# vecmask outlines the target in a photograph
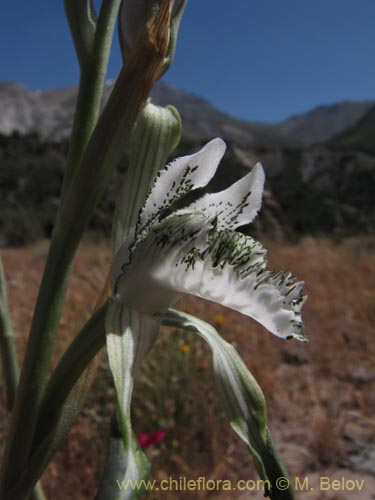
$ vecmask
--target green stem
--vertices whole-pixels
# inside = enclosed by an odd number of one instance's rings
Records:
[[[19,370],[16,347],[10,314],[8,306],[6,287],[6,279],[1,257],[0,255],[0,350],[4,375],[5,390],[6,394],[7,406],[8,411],[12,410],[15,399],[19,376]],[[41,484],[39,482],[34,488],[31,497],[32,500],[44,500],[45,498]]]
[[[48,260],[44,273],[26,352],[20,387],[19,403],[16,407],[12,421],[8,443],[3,463],[1,482],[6,480],[19,470],[17,464],[22,468],[26,462],[30,447],[40,396],[44,386],[52,353],[54,338],[58,325],[66,290],[70,267],[78,242],[69,252],[63,252],[67,235],[60,237],[58,230],[52,239]],[[98,119],[104,82],[115,23],[121,0],[104,0],[96,28],[94,41],[90,57],[82,66],[78,99],[61,199],[59,213],[62,209],[64,199]],[[18,374],[11,367],[5,371],[9,377],[18,380]],[[10,395],[13,403],[15,390]],[[30,426],[23,424],[29,420]],[[11,444],[12,440],[17,444]],[[7,473],[7,462],[9,469]],[[2,488],[0,483],[0,494]]]
[[[168,41],[169,12],[169,1],[165,0],[145,30],[140,36],[138,42],[124,65],[111,95],[86,148],[78,169],[75,173],[57,220],[35,310],[29,337],[7,443],[2,472],[2,483],[0,487],[0,498],[15,483],[28,462],[39,412],[39,408],[50,366],[54,340],[61,315],[71,263],[87,223],[123,153],[124,140],[129,137],[134,124],[158,74],[166,53]]]
[[[98,120],[106,73],[115,23],[121,0],[104,0],[96,26],[94,39],[92,45],[81,62],[81,69],[80,80],[71,138],[62,191],[61,199],[64,199],[90,138]],[[74,33],[73,26],[71,26],[73,37]]]
[[[4,375],[5,386],[7,402],[7,407],[9,411],[12,409],[14,402],[17,388],[19,373],[17,354],[8,305],[6,287],[6,280],[1,258],[0,256],[0,350]]]
[[[56,239],[52,243],[40,290],[39,296],[34,314],[31,331],[29,337],[13,412],[8,437],[8,447],[6,447],[3,462],[3,483],[0,487],[6,488],[5,479],[9,485],[16,480],[19,473],[25,467],[29,453],[36,421],[41,396],[47,376],[53,349],[53,336],[58,326],[62,304],[66,286],[68,265],[62,263],[56,248],[59,243]],[[6,495],[0,488],[0,498]]]

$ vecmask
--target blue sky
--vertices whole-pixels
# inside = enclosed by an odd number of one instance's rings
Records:
[[[356,100],[375,99],[375,0],[189,0],[182,23],[175,61],[164,79],[170,83],[206,98],[218,108],[238,117],[263,121],[276,121],[319,105],[344,100]],[[18,81],[34,89],[62,87],[76,84],[78,77],[78,68],[63,9],[63,0],[23,0],[19,2],[7,2],[2,6],[0,38],[0,80]],[[115,38],[108,75],[115,78],[121,63],[117,38]]]

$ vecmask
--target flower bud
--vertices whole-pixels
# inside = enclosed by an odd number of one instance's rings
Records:
[[[133,47],[137,38],[143,30],[147,29],[148,23],[159,8],[163,0],[123,0],[121,4],[119,18],[119,31],[120,45],[124,61]],[[166,56],[160,72],[159,79],[169,67],[173,59],[177,40],[178,29],[185,5],[187,0],[168,0],[170,8],[169,43]]]

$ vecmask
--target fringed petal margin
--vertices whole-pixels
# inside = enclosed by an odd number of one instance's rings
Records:
[[[122,262],[121,255],[115,257],[111,278],[116,300],[127,304],[131,307],[151,314],[169,308],[182,294],[189,294],[213,301],[237,311],[256,320],[275,335],[284,338],[295,338],[302,341],[306,340],[302,330],[301,309],[306,297],[302,293],[303,282],[295,282],[292,274],[282,272],[275,275],[266,270],[266,251],[259,242],[241,233],[229,230],[218,231],[215,224],[208,221],[204,215],[196,213],[179,213],[168,217],[152,228],[147,237],[135,247],[130,265],[124,266],[122,276],[119,270]]]

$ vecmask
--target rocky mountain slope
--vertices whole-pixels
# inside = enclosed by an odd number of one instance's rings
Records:
[[[371,154],[375,154],[375,105],[372,105],[368,111],[360,120],[350,127],[331,139],[329,142],[331,146],[338,148],[354,149],[367,152]]]
[[[195,151],[208,139],[219,135],[227,140],[228,149],[217,175],[209,187],[213,191],[222,189],[246,173],[258,161],[262,162],[266,170],[267,182],[262,212],[251,232],[258,231],[279,239],[289,237],[294,238],[308,234],[340,237],[348,235],[370,233],[374,228],[373,203],[375,196],[375,142],[375,106],[364,103],[348,103],[319,108],[315,111],[275,126],[239,121],[217,110],[204,100],[160,82],[153,91],[154,102],[161,104],[174,104],[180,111],[184,126],[183,139],[173,156],[185,155]],[[2,83],[0,87],[0,245],[25,243],[51,234],[56,213],[68,146],[67,136],[70,130],[77,90],[73,88],[40,92],[33,92],[17,84]],[[123,170],[120,166],[90,223],[90,229],[109,234],[117,186]],[[332,118],[323,126],[319,144],[304,144],[309,136],[312,141],[314,127],[328,115]],[[299,143],[289,137],[288,133],[299,138]],[[111,88],[109,83],[106,87],[107,96]]]
[[[287,138],[293,138],[295,142],[305,145],[315,144],[325,142],[350,127],[356,124],[361,118],[365,116],[375,103],[370,101],[354,102],[347,101],[317,107],[308,112],[293,116],[276,125],[276,129],[280,136]]]
[[[45,91],[33,91],[17,83],[4,83],[0,84],[0,133],[7,134],[17,131],[22,134],[35,132],[44,139],[61,140],[69,137],[73,117],[77,91],[77,87]],[[207,101],[162,82],[158,82],[152,92],[153,101],[157,104],[164,105],[171,104],[177,107],[182,117],[184,125],[184,135],[192,140],[212,138],[214,136],[221,136],[243,145],[272,143],[273,144],[286,143],[287,139],[278,137],[276,132],[270,126],[237,120],[215,109]],[[107,82],[105,90],[105,98],[109,96],[112,86],[112,82]]]
[[[185,137],[194,140],[205,140],[218,135],[241,146],[282,146],[300,144],[306,145],[326,141],[354,124],[367,113],[374,103],[368,102],[346,102],[317,108],[304,114],[292,117],[277,124],[269,124],[238,120],[218,110],[201,98],[163,82],[158,82],[152,92],[154,103],[162,105],[173,104],[179,111],[183,119]],[[69,137],[77,93],[76,87],[44,91],[33,91],[17,83],[9,82],[0,82],[0,133],[8,135],[16,130],[22,134],[35,132],[45,139],[61,140]],[[105,93],[106,98],[112,87],[112,82],[107,82]]]

